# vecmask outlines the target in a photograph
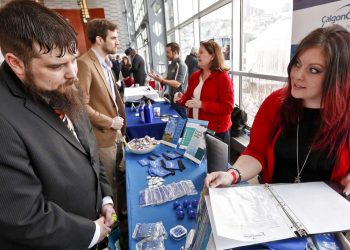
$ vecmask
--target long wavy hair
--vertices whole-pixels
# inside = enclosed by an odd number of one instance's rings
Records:
[[[316,133],[311,146],[313,150],[318,150],[327,152],[327,158],[339,154],[345,143],[349,143],[350,117],[350,33],[344,28],[338,25],[334,25],[326,28],[319,28],[313,31],[302,40],[299,45],[296,52],[288,66],[288,86],[286,89],[280,110],[280,123],[282,130],[295,126],[298,122],[298,118],[302,116],[303,108],[302,99],[296,99],[291,94],[291,79],[290,74],[293,66],[296,64],[297,60],[302,53],[311,48],[321,48],[325,54],[326,60],[326,67],[325,78],[322,86],[321,109],[321,124],[320,128]]]

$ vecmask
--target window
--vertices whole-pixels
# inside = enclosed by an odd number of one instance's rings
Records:
[[[214,39],[222,48],[226,62],[227,66],[231,66],[230,54],[232,26],[232,20],[231,15],[232,4],[228,4],[206,15],[200,19],[200,25],[201,29],[200,36],[201,41],[210,39]]]
[[[136,40],[138,50],[138,54],[142,56],[144,58],[145,62],[145,66],[147,71],[151,70],[150,69],[149,51],[148,46],[148,35],[147,29],[144,29],[138,36]]]
[[[192,0],[178,0],[178,9],[182,11],[179,11],[179,23],[181,23],[194,15],[194,4]]]
[[[138,28],[141,24],[143,18],[145,14],[145,8],[144,4],[142,0],[133,0],[132,5],[133,3],[133,7],[134,13],[133,11],[135,23],[135,30],[139,29]]]
[[[201,0],[199,1],[200,3],[200,10],[203,10],[213,4],[219,0]]]
[[[240,78],[241,90],[241,100],[240,105],[248,114],[248,125],[251,126],[257,111],[265,98],[273,91],[284,86],[285,81],[273,81],[274,76],[282,78],[287,76],[287,68],[290,58],[291,35],[292,25],[292,0],[266,0],[266,1],[252,0],[248,1],[242,1],[242,16],[242,47],[241,70],[247,74]],[[255,74],[264,75],[259,78]]]
[[[174,32],[170,34],[167,36],[167,43],[171,42],[176,41],[175,37],[175,33]]]
[[[174,11],[178,9],[176,8],[174,10],[174,4],[176,6],[176,0],[165,0],[164,3],[165,13],[166,25],[166,29],[169,30],[175,27],[175,19],[177,19],[177,10],[176,12]]]
[[[250,77],[242,77],[242,97],[241,108],[247,112],[248,116],[248,120],[247,125],[250,126],[252,125],[254,118],[258,110],[262,103],[269,94],[274,91],[284,86],[286,84],[283,82],[275,81],[256,78]]]
[[[234,0],[228,1],[205,0],[164,0],[167,5],[173,4],[175,20],[178,14],[180,22],[167,20],[167,35],[168,41],[179,41],[182,49],[181,57],[185,58],[192,45],[199,46],[199,41],[213,39],[221,45],[226,65],[231,68],[230,76],[234,82],[235,103],[241,106],[248,114],[248,124],[252,125],[256,113],[264,99],[273,91],[285,85],[287,74],[287,68],[290,58],[291,35],[292,29],[292,8],[293,0]],[[198,14],[196,9],[192,12],[191,6],[199,9]],[[177,12],[177,8],[183,13]]]
[[[242,48],[243,56],[242,60],[243,71],[248,72],[263,74],[286,75],[286,69],[290,59],[291,32],[292,24],[292,2],[289,0],[267,0],[263,1],[259,0],[250,0],[248,1],[243,1],[243,32],[242,36],[243,40]]]
[[[191,23],[181,29],[180,30],[180,36],[181,52],[180,50],[181,57],[184,61],[186,57],[189,54],[192,47],[195,46],[194,35],[194,28],[193,23]]]

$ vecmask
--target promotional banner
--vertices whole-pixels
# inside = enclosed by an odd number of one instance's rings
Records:
[[[349,0],[342,0],[338,1],[330,0],[293,0],[293,7],[292,40],[292,54],[294,54],[295,46],[309,33],[316,28],[325,27],[335,24],[341,25],[350,31],[350,4]]]

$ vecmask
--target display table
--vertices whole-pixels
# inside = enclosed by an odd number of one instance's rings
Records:
[[[155,137],[158,140],[160,140],[164,132],[166,125],[167,121],[163,121],[162,119],[158,118],[154,118],[151,123],[141,123],[137,112],[132,111],[130,107],[125,107],[126,115],[126,139],[129,141],[135,138],[139,138],[143,137],[147,135],[151,137]],[[151,107],[160,107],[161,115],[167,115],[174,116],[174,115],[178,116],[178,113],[171,107],[169,103],[165,102],[155,103]]]
[[[187,214],[183,220],[177,220],[175,210],[173,210],[173,201],[168,202],[160,205],[143,207],[142,209],[139,205],[139,192],[147,187],[148,167],[143,167],[136,161],[147,157],[147,155],[137,155],[126,151],[126,176],[127,198],[128,215],[129,235],[129,249],[135,249],[137,241],[132,238],[132,234],[135,227],[136,223],[148,223],[162,221],[165,228],[168,234],[168,239],[164,241],[166,250],[177,250],[185,244],[185,239],[177,241],[171,238],[168,231],[173,227],[179,224],[183,225],[188,231],[193,228],[195,228],[195,220],[189,218]],[[182,203],[185,199],[189,200],[198,199],[203,186],[204,179],[206,175],[206,167],[204,162],[198,166],[189,160],[182,158],[186,168],[183,172],[177,171],[175,175],[165,177],[164,185],[183,180],[192,180],[198,192],[198,195],[182,197],[176,200]],[[173,150],[172,148],[162,145],[158,145],[154,152],[158,154],[167,150]]]
[[[138,87],[131,87],[125,88],[124,93],[124,102],[138,100],[145,96],[146,97],[151,99],[154,100],[159,98],[158,92],[152,88],[148,86],[142,86]]]

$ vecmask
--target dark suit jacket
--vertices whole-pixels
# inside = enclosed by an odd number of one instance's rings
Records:
[[[113,66],[112,67],[112,71],[114,72],[115,78],[118,82],[119,78],[119,77],[121,69],[121,62],[117,61],[119,60],[114,59],[112,60],[111,61]]]
[[[93,126],[93,128],[99,147],[110,147],[115,143],[116,135],[116,130],[110,128],[112,123],[112,119],[118,115],[124,119],[124,125],[122,129],[123,136],[125,133],[125,109],[124,104],[116,87],[115,90],[116,96],[115,100],[112,99],[112,95],[107,87],[108,83],[100,63],[94,52],[90,49],[87,53],[83,54],[77,61],[78,67],[78,76],[80,85],[85,95],[87,112],[90,120]],[[118,114],[116,108],[118,106]]]
[[[140,84],[141,86],[144,85],[146,77],[145,64],[144,59],[138,54],[137,54],[133,57],[132,62],[132,67],[130,71],[133,73],[133,77],[136,83]]]
[[[94,220],[98,219],[103,196],[113,196],[105,175],[104,168],[100,165],[97,146],[91,126],[86,115],[82,116],[79,123],[74,124],[80,143],[59,118],[51,109],[46,102],[35,100],[23,90],[22,84],[7,64],[3,63],[0,69],[0,168],[0,249],[70,249],[74,250],[87,249],[92,239],[95,229]]]

